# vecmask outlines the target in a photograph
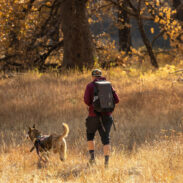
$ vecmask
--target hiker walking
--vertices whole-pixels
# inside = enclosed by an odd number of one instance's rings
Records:
[[[92,71],[92,82],[89,83],[86,87],[85,93],[84,96],[84,100],[85,104],[90,108],[88,108],[89,114],[86,120],[87,143],[90,156],[89,164],[91,165],[95,163],[94,144],[94,139],[96,131],[98,130],[103,145],[103,149],[105,160],[105,167],[107,167],[108,166],[110,150],[110,136],[109,138],[110,131],[113,121],[113,119],[111,115],[113,111],[115,106],[119,101],[119,99],[116,93],[112,87],[110,82],[107,81],[105,77],[102,77],[102,73],[100,69],[96,69]]]

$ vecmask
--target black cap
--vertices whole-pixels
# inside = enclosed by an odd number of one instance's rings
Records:
[[[94,69],[92,72],[92,76],[94,76],[98,77],[102,75],[102,74],[101,70],[97,69]]]

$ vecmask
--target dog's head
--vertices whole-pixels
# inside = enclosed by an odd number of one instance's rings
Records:
[[[31,140],[32,141],[33,141],[42,134],[41,133],[41,132],[35,128],[35,123],[32,128],[30,127],[29,126],[28,135]]]

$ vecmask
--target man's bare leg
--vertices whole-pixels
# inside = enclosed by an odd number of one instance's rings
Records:
[[[88,146],[88,150],[94,150],[94,141],[87,141]]]

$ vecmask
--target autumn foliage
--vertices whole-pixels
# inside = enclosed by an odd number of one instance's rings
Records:
[[[80,51],[78,48],[73,64],[71,59],[67,57],[67,52],[73,53],[76,52],[76,48],[69,46],[71,39],[66,40],[67,44],[64,45],[63,19],[62,14],[64,2],[56,0],[49,1],[33,0],[7,0],[9,1],[0,0],[0,22],[1,26],[0,33],[0,41],[1,45],[0,52],[0,63],[1,69],[5,70],[14,69],[21,70],[37,68],[43,70],[47,68],[47,64],[54,63],[54,65],[50,65],[50,67],[62,68],[63,58],[65,67],[78,67],[82,70],[82,66],[87,66],[87,61],[90,66],[92,64],[90,59],[85,60],[80,58],[85,47],[91,52],[90,57],[93,63],[97,60],[102,66],[115,65],[120,65],[124,63],[124,59],[130,58],[133,54],[134,49],[138,51],[142,55],[145,53],[140,51],[141,49],[133,47],[130,30],[133,25],[129,20],[133,19],[137,22],[139,31],[146,50],[150,58],[151,64],[158,68],[159,64],[156,55],[157,48],[154,47],[154,43],[161,37],[170,40],[170,47],[173,48],[181,52],[183,39],[182,32],[182,19],[178,16],[181,9],[181,4],[178,9],[174,4],[163,1],[156,0],[134,1],[129,0],[125,1],[121,0],[116,1],[112,0],[90,1],[84,1],[82,6],[84,9],[83,14],[87,16],[91,28],[94,29],[100,27],[100,25],[108,23],[109,30],[92,32],[93,34],[91,42],[94,43],[90,45],[84,40]],[[83,33],[74,34],[70,33],[71,35],[75,35],[75,44],[81,44],[82,36],[88,28],[83,26]],[[119,43],[111,37],[111,33],[115,28],[119,33]],[[149,30],[145,30],[145,25],[148,21],[152,22],[152,26]],[[150,31],[154,38],[150,40],[147,31]],[[77,20],[78,24],[83,21],[84,16],[79,16],[82,21]],[[159,31],[155,30],[153,25],[157,25],[159,27]],[[75,11],[80,4],[75,3]],[[87,34],[89,40],[89,31]],[[82,57],[87,58],[87,56]]]

